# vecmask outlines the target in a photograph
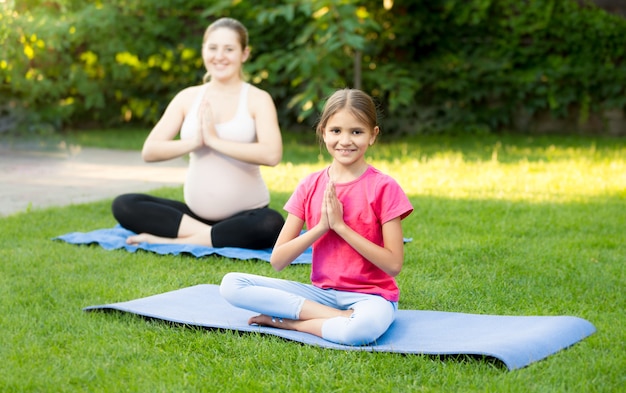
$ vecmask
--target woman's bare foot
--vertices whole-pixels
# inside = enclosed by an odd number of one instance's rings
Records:
[[[171,243],[171,239],[161,237],[146,233],[141,233],[141,234],[130,236],[126,239],[126,243],[130,245],[137,245],[141,243],[160,244],[167,244]]]

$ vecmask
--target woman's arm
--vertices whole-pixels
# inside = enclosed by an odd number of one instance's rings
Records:
[[[179,157],[185,155],[203,145],[202,134],[198,131],[198,138],[194,139],[176,140],[174,139],[179,133],[188,109],[191,105],[197,94],[197,88],[187,88],[176,95],[169,104],[164,113],[160,119],[151,131],[144,144],[142,151],[142,158],[147,162],[163,161]]]
[[[222,153],[238,160],[253,164],[271,166],[277,165],[282,159],[283,148],[281,135],[275,105],[271,97],[267,92],[251,86],[250,90],[249,105],[251,113],[254,118],[257,136],[257,141],[254,143],[243,143],[225,140],[218,138],[214,128],[214,123],[207,118],[204,118],[209,121],[203,122],[204,143],[211,148]]]

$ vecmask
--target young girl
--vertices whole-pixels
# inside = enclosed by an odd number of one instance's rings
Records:
[[[335,92],[328,100],[317,128],[317,135],[324,143],[333,160],[328,168],[310,175],[301,182],[285,206],[288,216],[275,245],[271,258],[271,265],[279,272],[312,244],[313,254],[311,277],[312,285],[296,282],[241,273],[229,273],[224,276],[220,288],[221,295],[233,305],[261,313],[250,319],[247,323],[306,332],[340,344],[363,345],[373,342],[383,334],[393,322],[400,292],[394,278],[402,269],[404,244],[401,222],[413,209],[406,195],[396,182],[367,163],[364,156],[367,150],[375,141],[379,133],[375,105],[371,97],[359,90],[346,89]],[[304,222],[308,230],[301,234]]]
[[[221,18],[212,23],[205,31],[202,46],[202,55],[207,72],[203,85],[185,88],[175,96],[144,143],[142,155],[147,162],[167,160],[189,154],[190,160],[184,188],[184,202],[135,193],[118,196],[112,204],[113,215],[122,226],[138,234],[127,239],[127,243],[180,243],[206,245],[212,247],[240,247],[254,249],[273,247],[284,221],[280,213],[268,207],[270,195],[260,171],[260,165],[273,166],[279,163],[282,157],[282,141],[274,102],[267,92],[244,82],[242,68],[250,53],[247,30],[239,21],[229,18]]]

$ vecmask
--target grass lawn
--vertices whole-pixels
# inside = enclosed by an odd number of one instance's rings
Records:
[[[50,240],[64,233],[110,227],[116,224],[110,213],[110,199],[95,203],[31,211],[0,219],[0,391],[171,392],[183,391],[332,392],[607,392],[620,391],[626,383],[626,139],[591,137],[490,135],[486,136],[426,136],[379,143],[370,149],[370,162],[399,181],[415,206],[415,211],[404,223],[405,236],[414,240],[406,245],[405,266],[398,279],[402,292],[400,308],[512,315],[570,315],[584,318],[596,325],[597,333],[573,346],[524,369],[509,372],[500,364],[481,359],[336,351],[300,345],[276,337],[179,327],[120,313],[86,313],[80,310],[85,306],[129,300],[203,283],[218,284],[227,271],[242,271],[308,282],[309,266],[294,265],[277,274],[266,262],[229,260],[221,257],[160,256],[143,252],[106,251],[96,246],[76,246]],[[285,135],[285,159],[278,167],[262,169],[273,195],[272,206],[280,210],[299,179],[329,162],[312,136]],[[139,148],[143,135],[136,133],[108,138],[113,132],[69,134],[68,140],[91,146]],[[165,188],[154,192],[160,196],[182,198],[181,188]]]

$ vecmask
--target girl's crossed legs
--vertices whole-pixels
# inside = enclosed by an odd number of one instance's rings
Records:
[[[349,345],[366,345],[378,339],[389,327],[394,320],[397,303],[388,301],[380,296],[360,293],[318,288],[310,284],[243,273],[229,273],[224,276],[220,288],[221,296],[235,306],[263,314],[250,319],[249,323],[305,332],[313,334],[333,342]]]

